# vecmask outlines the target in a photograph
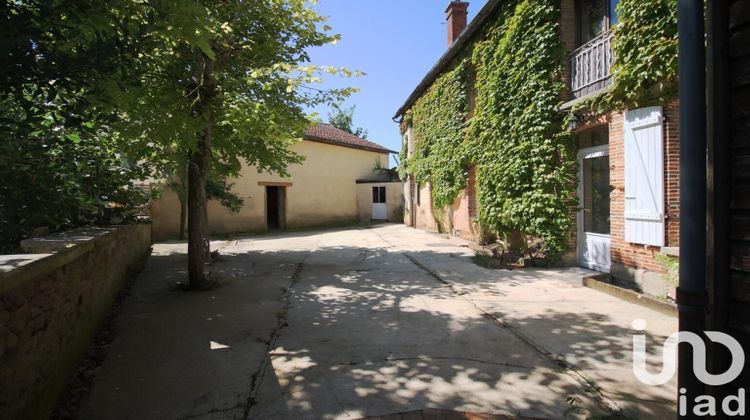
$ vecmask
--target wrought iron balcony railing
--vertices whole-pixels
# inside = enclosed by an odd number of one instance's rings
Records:
[[[614,62],[614,56],[612,48],[613,35],[612,31],[605,31],[590,41],[573,51],[570,57],[571,91],[574,98],[579,98],[589,93],[602,89],[611,83],[612,79],[611,69]]]

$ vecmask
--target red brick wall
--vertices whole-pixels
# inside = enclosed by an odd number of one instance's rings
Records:
[[[467,187],[468,207],[468,214],[469,220],[478,216],[478,198],[476,190],[476,167],[473,165],[469,167],[468,176]]]
[[[454,201],[453,205],[449,209],[450,213],[449,220],[452,225],[448,227],[453,235],[457,235],[466,239],[473,239],[473,230],[469,213],[470,201],[467,190],[463,190]]]
[[[416,194],[415,190],[416,186],[413,176],[408,176],[408,195],[405,197],[409,204],[410,205],[406,206],[405,205],[404,222],[407,226],[413,227],[414,223],[414,216],[416,204]]]
[[[679,155],[679,101],[675,100],[664,108],[664,114],[665,120],[664,124],[665,160],[665,189],[666,201],[665,205],[666,219],[666,246],[671,247],[679,247],[679,241]]]
[[[452,1],[446,9],[447,31],[448,46],[452,45],[466,27],[467,25],[469,3],[456,1]]]
[[[478,239],[477,235],[478,230],[473,220],[477,215],[477,201],[475,185],[475,169],[473,165],[469,169],[466,187],[454,201],[452,205],[446,208],[447,212],[445,219],[441,221],[446,229],[452,233],[465,239],[472,240]]]

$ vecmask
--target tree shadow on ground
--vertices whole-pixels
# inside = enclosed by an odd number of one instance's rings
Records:
[[[296,258],[286,251],[286,256],[304,263],[289,297],[289,306],[282,316],[283,327],[270,349],[270,362],[255,393],[250,417],[360,417],[420,409],[427,407],[526,416],[560,418],[576,413],[607,414],[597,401],[597,394],[588,392],[550,360],[481,312],[450,287],[439,283],[423,270],[416,269],[403,253],[391,252],[386,248],[344,247],[317,248],[313,253],[304,252]],[[559,313],[551,311],[542,316],[524,320],[524,327],[543,331],[551,318],[569,324],[570,328],[549,332],[562,336],[572,355],[585,355],[603,364],[624,360],[628,354],[619,344],[608,349],[605,340],[590,341],[591,336],[631,338],[630,333],[609,322],[607,315],[592,313]],[[413,258],[422,259],[446,256],[427,251],[409,252]],[[248,258],[252,253],[223,255],[227,262]],[[531,274],[514,281],[518,287],[540,275]],[[255,259],[269,258],[275,252],[257,252]],[[590,331],[588,335],[580,334],[582,328]]]
[[[428,408],[548,418],[611,414],[603,407],[597,393],[574,379],[550,359],[472,303],[455,288],[437,281],[430,273],[416,266],[406,254],[383,246],[360,244],[330,245],[331,241],[318,242],[312,234],[291,237],[286,235],[234,240],[224,247],[211,272],[221,287],[206,293],[182,293],[173,285],[187,280],[184,250],[177,243],[155,250],[119,321],[121,336],[116,338],[98,390],[93,391],[85,418],[96,418],[100,412],[115,418],[212,418],[353,418],[393,414]],[[606,314],[551,311],[519,321],[523,327],[558,335],[572,356],[586,356],[604,365],[627,358],[621,341],[609,348],[604,341],[594,340],[581,329],[603,336],[630,337],[630,333],[614,325]],[[407,253],[416,260],[453,259],[448,253],[419,250]],[[506,279],[514,287],[522,286],[543,274],[533,273]],[[504,297],[502,288],[487,292],[494,298]],[[549,329],[553,321],[570,325],[565,328]],[[646,407],[640,414],[658,416]],[[502,281],[487,275],[483,282]],[[208,343],[217,343],[226,348],[214,349]],[[468,295],[473,286],[463,285]]]

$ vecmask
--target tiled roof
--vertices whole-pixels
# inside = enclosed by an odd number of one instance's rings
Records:
[[[328,124],[321,124],[314,125],[307,129],[304,135],[304,140],[315,141],[330,144],[367,150],[386,153],[396,153],[373,142],[361,138]]]

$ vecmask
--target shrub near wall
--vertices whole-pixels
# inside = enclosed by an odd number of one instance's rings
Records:
[[[59,394],[64,388],[82,358],[128,274],[147,253],[150,246],[150,225],[141,224],[112,228],[89,229],[41,239],[24,244],[35,252],[49,253],[57,250],[54,254],[3,256],[0,261],[0,361],[0,418],[47,418],[53,408]]]

